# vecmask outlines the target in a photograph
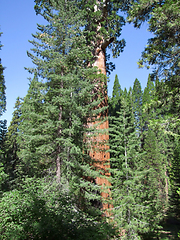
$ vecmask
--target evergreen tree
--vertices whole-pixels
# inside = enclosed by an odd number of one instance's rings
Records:
[[[133,95],[133,108],[135,119],[135,123],[136,129],[139,135],[142,133],[142,100],[143,94],[142,90],[141,85],[138,79],[136,78],[133,85],[133,89],[132,93]]]
[[[144,90],[143,97],[142,99],[143,105],[147,103],[148,104],[149,104],[155,95],[155,87],[154,83],[151,78],[151,76],[149,73],[147,84]]]
[[[173,157],[171,163],[170,174],[171,186],[171,190],[172,192],[170,196],[170,203],[171,213],[173,213],[173,216],[177,218],[180,218],[180,199],[179,192],[178,192],[180,189],[180,151],[179,142],[180,142],[178,138],[171,140],[174,144],[173,145]]]
[[[112,117],[114,123],[110,125],[110,137],[112,134],[113,137],[110,143],[111,148],[110,151],[114,155],[111,159],[114,168],[110,170],[112,171],[112,194],[114,210],[114,219],[116,224],[119,228],[123,239],[138,239],[139,232],[140,233],[149,231],[149,218],[149,208],[143,200],[146,193],[143,191],[144,187],[143,180],[145,176],[146,172],[142,166],[142,155],[140,152],[140,142],[135,130],[134,121],[134,115],[132,112],[132,106],[130,94],[126,90],[122,97],[122,103],[120,111],[117,113],[119,117]]]
[[[180,94],[179,85],[180,81],[179,79],[180,73],[179,62],[180,57],[179,53],[180,43],[179,36],[180,32],[179,15],[180,8],[178,0],[174,0],[172,1],[168,0],[162,1],[152,1],[147,4],[147,0],[142,0],[137,2],[132,0],[132,5],[128,12],[129,16],[129,21],[134,23],[134,26],[139,28],[144,21],[148,21],[149,27],[149,31],[155,36],[148,40],[148,44],[142,54],[142,58],[139,63],[141,67],[146,66],[149,68],[152,64],[155,70],[151,76],[154,79],[158,78],[160,82],[159,86],[157,90],[157,100],[155,104],[161,107],[165,106],[166,110],[166,115],[168,112],[168,120],[162,121],[161,122],[165,127],[167,122],[168,126],[173,122],[172,127],[174,132],[174,128],[179,128]]]
[[[123,93],[123,90],[121,90],[121,87],[119,83],[118,77],[116,74],[113,88],[112,98],[109,101],[109,116],[110,116],[109,120],[109,124],[112,125],[114,120],[115,119],[111,117],[117,117],[118,115],[119,110],[120,112],[121,106],[121,101]],[[112,142],[114,137],[113,133],[112,135],[111,133],[109,137],[110,138],[110,142]],[[115,167],[112,161],[111,163],[111,168],[113,168]],[[112,159],[114,155],[112,151],[111,153],[111,157]]]
[[[112,96],[110,100],[109,101],[109,115],[112,116],[116,116],[116,112],[120,110],[120,98],[122,94],[123,91],[121,90],[121,86],[120,86],[117,74],[116,74],[114,83],[113,88]]]
[[[96,129],[105,129],[103,133],[98,136],[91,138],[91,142],[96,142],[96,149],[91,149],[90,154],[92,158],[99,163],[100,168],[103,170],[107,167],[102,162],[108,162],[109,157],[109,153],[104,154],[104,149],[107,149],[108,147],[106,143],[109,137],[107,133],[108,121],[104,119],[107,118],[107,111],[105,111],[108,105],[107,100],[107,80],[105,76],[107,71],[108,72],[114,69],[114,64],[106,62],[110,59],[108,54],[106,52],[107,47],[112,50],[113,57],[118,57],[122,51],[125,45],[125,41],[120,39],[121,29],[124,24],[124,18],[119,15],[119,9],[121,4],[117,1],[106,1],[102,0],[79,1],[74,1],[74,2],[79,11],[83,11],[84,15],[80,18],[84,20],[84,25],[81,29],[85,29],[86,43],[88,47],[91,47],[91,58],[85,61],[88,66],[94,66],[98,68],[101,73],[101,77],[95,78],[94,79],[93,83],[95,83],[94,88],[91,92],[96,93],[95,99],[101,99],[100,104],[95,106],[95,109],[99,110],[99,114],[95,117],[91,118],[90,117],[87,125],[91,128],[94,123],[98,125]],[[52,6],[53,2],[59,2],[57,1],[51,1],[37,0],[35,6],[36,12],[42,14],[46,11],[46,7]],[[103,119],[104,123],[100,123],[102,117]],[[101,81],[103,77],[104,81]]]
[[[151,216],[149,219],[150,224],[153,226],[152,231],[158,226],[160,222],[164,217],[167,212],[168,208],[169,181],[168,176],[168,172],[169,166],[168,162],[171,155],[170,150],[168,137],[163,135],[160,129],[155,129],[157,128],[151,129],[149,128],[146,134],[144,149],[145,152],[143,160],[143,167],[148,170],[148,174],[144,180],[145,184],[144,185],[144,191],[147,191],[148,193],[145,199],[149,205],[151,209]]]
[[[148,130],[148,126],[151,120],[158,118],[158,115],[155,107],[152,106],[152,102],[154,101],[155,97],[155,87],[154,83],[151,79],[150,75],[149,74],[147,84],[144,90],[142,100],[142,146],[143,148],[145,135],[147,133],[143,132]]]
[[[30,88],[22,106],[22,114],[19,137],[20,151],[19,156],[21,161],[18,168],[20,173],[25,175],[39,177],[50,175],[52,177],[56,176],[57,182],[67,190],[73,193],[78,205],[82,198],[84,206],[88,203],[101,198],[96,192],[101,192],[101,187],[93,183],[88,181],[86,177],[94,179],[101,174],[96,169],[96,167],[92,168],[93,162],[89,155],[91,145],[88,136],[92,136],[96,130],[92,127],[87,129],[87,121],[106,109],[95,107],[103,101],[99,97],[99,93],[94,92],[95,87],[95,83],[94,79],[100,79],[102,75],[98,74],[96,68],[92,68],[87,64],[92,61],[91,46],[87,46],[86,39],[86,29],[83,28],[84,24],[84,12],[79,10],[74,1],[52,1],[51,6],[47,6],[46,10],[42,15],[48,22],[47,26],[38,25],[39,32],[32,36],[37,40],[30,41],[34,46],[33,53],[28,53],[36,67],[28,71],[35,74],[30,83]],[[90,205],[86,210],[91,211]],[[82,193],[82,197],[76,196]]]
[[[5,153],[5,143],[7,131],[7,120],[0,120],[0,149],[1,163],[4,161]]]
[[[18,156],[18,152],[20,151],[18,143],[18,138],[19,126],[21,122],[20,117],[21,119],[21,111],[22,101],[23,101],[19,96],[16,101],[13,114],[12,119],[8,128],[8,131],[6,135],[5,150],[5,157],[4,164],[6,173],[8,173],[12,185],[12,180],[14,180],[16,176],[16,171],[17,171],[16,167],[18,163],[19,159]]]
[[[169,80],[172,84],[179,81],[179,55],[180,39],[179,41],[180,27],[179,20],[180,18],[179,13],[180,7],[177,0],[169,1],[171,0],[159,1],[152,1],[147,5],[146,0],[142,0],[138,2],[132,1],[134,2],[129,12],[129,21],[133,22],[135,27],[139,28],[144,21],[148,21],[149,27],[149,31],[153,33],[155,36],[148,40],[148,44],[147,46],[142,54],[142,61],[139,61],[141,65],[145,64],[150,65],[154,65],[155,69],[154,76],[159,75],[159,79],[163,79],[168,82]]]

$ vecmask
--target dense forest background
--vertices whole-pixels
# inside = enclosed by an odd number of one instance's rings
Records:
[[[179,227],[180,223],[180,142],[179,134],[180,90],[180,43],[180,6],[178,0],[152,1],[142,0],[138,1],[94,0],[84,1],[72,0],[35,0],[35,11],[47,21],[47,25],[37,25],[37,32],[33,35],[32,48],[28,55],[34,64],[34,68],[26,69],[33,75],[29,82],[29,88],[25,99],[17,98],[11,123],[7,130],[6,120],[0,120],[0,239],[105,239],[180,239]],[[107,46],[113,57],[119,57],[125,46],[125,40],[121,38],[121,28],[127,22],[132,22],[136,28],[140,28],[144,21],[148,22],[149,30],[153,35],[143,53],[138,67],[154,67],[148,78],[146,87],[143,91],[139,80],[135,79],[133,86],[129,89],[121,89],[117,74],[114,83],[112,97],[108,99],[108,106],[101,104],[106,100],[107,76],[100,71],[95,64],[99,52],[105,52],[106,70],[109,75],[115,66],[109,61],[110,57],[106,52]],[[110,154],[108,174],[99,169],[97,161],[89,154],[94,148],[97,153],[104,143],[107,147],[104,151],[104,155]],[[6,111],[5,80],[3,74],[4,68],[0,61],[0,116]],[[108,112],[109,129],[99,129],[98,126],[108,119],[101,116]],[[109,136],[109,140],[103,143],[97,140],[104,130]],[[96,184],[97,177],[110,182],[109,186]],[[108,193],[106,198],[102,197],[104,193]],[[108,206],[105,210],[102,206]]]

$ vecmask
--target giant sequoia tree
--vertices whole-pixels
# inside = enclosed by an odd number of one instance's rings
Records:
[[[20,127],[20,138],[19,142],[21,150],[19,154],[21,161],[18,167],[20,174],[39,177],[49,174],[53,176],[56,171],[56,180],[67,189],[73,191],[74,195],[83,195],[77,198],[77,202],[83,201],[83,208],[85,208],[86,198],[93,205],[99,205],[98,199],[100,198],[101,187],[94,184],[94,179],[100,179],[100,173],[96,171],[99,166],[97,163],[98,158],[90,158],[89,153],[92,149],[92,143],[96,130],[91,124],[93,120],[102,115],[108,106],[102,106],[102,102],[107,100],[105,93],[106,91],[103,74],[97,74],[98,69],[94,68],[97,56],[93,55],[95,46],[92,44],[86,44],[92,31],[87,26],[86,11],[80,9],[75,1],[61,1],[52,1],[50,5],[45,5],[41,14],[47,20],[47,25],[38,25],[38,31],[34,36],[32,53],[28,53],[36,67],[28,70],[35,75],[30,83],[30,87],[22,107],[22,117]],[[105,53],[102,49],[100,52]]]
[[[108,131],[108,110],[106,73],[114,69],[113,63],[108,63],[109,57],[106,52],[107,47],[111,49],[114,57],[118,56],[123,49],[125,42],[120,40],[121,28],[125,21],[119,14],[119,9],[127,11],[132,6],[130,13],[132,17],[138,7],[139,11],[135,14],[146,16],[150,19],[154,19],[160,8],[165,14],[169,1],[158,2],[141,0],[137,2],[109,0],[35,0],[35,9],[46,21],[46,25],[38,25],[38,29],[31,42],[33,47],[28,54],[35,66],[27,70],[33,75],[29,85],[29,89],[22,106],[18,98],[15,112],[7,134],[5,162],[11,179],[17,180],[9,192],[5,192],[1,195],[0,208],[0,234],[3,239],[109,239],[114,239],[117,233],[117,239],[141,239],[141,234],[153,231],[159,227],[159,222],[167,212],[167,204],[169,200],[169,182],[168,173],[170,173],[174,194],[179,187],[179,141],[178,137],[179,131],[176,124],[175,135],[163,135],[164,130],[172,129],[172,125],[166,120],[169,113],[175,113],[175,117],[179,118],[178,111],[179,103],[172,104],[178,96],[178,82],[176,77],[168,74],[154,86],[149,77],[147,86],[143,94],[137,78],[132,89],[122,91],[116,75],[111,102],[110,141]],[[102,213],[101,208],[111,208],[113,229],[110,223],[105,223]],[[156,41],[152,39],[154,45],[148,46],[144,53],[144,62],[157,50]],[[164,63],[169,63],[167,71],[161,75],[162,65],[157,57],[157,73],[160,78],[174,66],[164,58]],[[6,175],[0,167],[0,185]],[[154,106],[155,101],[158,107],[162,109],[158,112]],[[153,117],[159,120],[159,125],[156,120],[152,128]],[[172,148],[170,143],[176,138],[176,142]],[[143,130],[143,145],[140,133]],[[173,71],[177,73],[178,65]],[[156,95],[155,88],[160,96]],[[176,199],[178,203],[178,194]]]

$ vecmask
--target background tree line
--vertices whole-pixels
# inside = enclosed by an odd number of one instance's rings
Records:
[[[33,35],[32,43],[33,47],[28,54],[34,64],[34,68],[28,70],[33,76],[29,83],[29,90],[24,99],[18,97],[10,126],[6,128],[6,120],[1,121],[0,136],[0,154],[1,158],[0,175],[0,210],[0,239],[135,239],[153,239],[153,234],[160,236],[162,227],[169,219],[178,222],[180,216],[179,201],[180,182],[179,115],[180,98],[179,87],[179,9],[178,1],[148,1],[144,0],[136,1],[93,1],[35,0],[35,11],[47,20],[47,25],[37,25],[38,32]],[[120,14],[119,9],[127,14],[127,20],[134,23],[134,27],[140,27],[144,21],[148,21],[149,29],[155,35],[149,42],[139,62],[140,67],[154,65],[154,71],[149,77],[144,92],[141,88],[140,82],[136,78],[132,88],[122,90],[117,75],[115,79],[112,96],[109,100],[109,133],[110,171],[111,175],[108,179],[111,183],[111,195],[109,199],[105,199],[110,205],[110,217],[103,215],[101,207],[103,200],[100,193],[107,190],[91,181],[97,177],[102,177],[101,172],[97,171],[92,158],[88,155],[92,145],[91,139],[101,133],[95,127],[87,128],[87,120],[97,116],[107,108],[97,108],[103,100],[104,94],[100,95],[97,83],[105,87],[106,79],[93,64],[96,58],[96,51],[102,40],[115,39],[109,46],[114,57],[119,56],[125,45],[125,41],[120,39],[121,27],[125,24],[125,20]],[[4,68],[0,64],[0,114],[2,115],[6,108],[5,87],[5,81],[3,75]],[[108,62],[108,56],[106,60],[107,71],[113,70],[113,64]],[[175,240],[179,235],[174,235]]]

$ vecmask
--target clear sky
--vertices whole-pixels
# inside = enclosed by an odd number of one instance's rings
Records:
[[[9,125],[12,118],[12,114],[15,103],[17,97],[24,97],[27,92],[29,84],[28,78],[31,77],[24,67],[33,67],[31,59],[27,57],[27,50],[30,50],[31,44],[27,41],[32,39],[31,34],[36,32],[37,28],[37,23],[43,23],[42,17],[35,14],[34,7],[34,0],[0,0],[0,32],[4,32],[0,40],[3,45],[0,55],[2,65],[6,68],[4,73],[6,84],[7,111],[2,117],[1,119],[7,119]],[[120,57],[112,60],[116,65],[116,68],[110,76],[110,81],[108,84],[108,95],[111,95],[115,76],[117,73],[122,89],[131,87],[136,77],[141,83],[143,89],[146,85],[149,72],[145,69],[138,69],[137,63],[145,46],[147,43],[147,39],[151,37],[151,35],[147,30],[147,26],[145,23],[141,30],[134,29],[132,25],[127,24],[122,31],[122,36],[126,41],[126,47]]]

